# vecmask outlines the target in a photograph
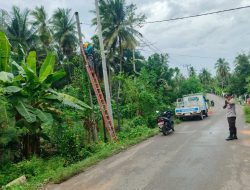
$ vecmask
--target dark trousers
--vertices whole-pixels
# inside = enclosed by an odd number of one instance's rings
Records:
[[[229,117],[227,118],[228,120],[230,134],[231,136],[235,135],[236,137],[237,133],[236,122],[236,117]]]

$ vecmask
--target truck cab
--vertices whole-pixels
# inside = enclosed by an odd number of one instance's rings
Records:
[[[202,121],[204,118],[204,116],[208,117],[208,105],[205,96],[201,93],[197,93],[199,94],[193,94],[185,95],[181,98],[178,98],[177,101],[177,105],[175,109],[175,113],[176,117],[181,119],[186,118],[199,117]]]

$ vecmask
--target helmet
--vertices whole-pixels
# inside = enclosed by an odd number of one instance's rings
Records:
[[[83,45],[84,48],[87,48],[89,44],[88,42],[85,42]]]

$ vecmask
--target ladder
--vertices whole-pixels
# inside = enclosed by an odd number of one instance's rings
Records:
[[[89,60],[88,60],[82,45],[81,43],[80,46],[81,52],[85,60],[86,64],[86,69],[89,77],[97,99],[99,105],[101,110],[105,125],[105,126],[109,133],[112,140],[116,142],[118,141],[112,121],[108,111],[108,108],[103,94],[101,90],[101,88],[96,75],[94,71],[89,65]]]

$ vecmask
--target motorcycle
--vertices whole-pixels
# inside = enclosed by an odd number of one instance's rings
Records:
[[[172,118],[173,114],[169,111],[167,111],[163,112],[158,118],[157,121],[159,128],[160,132],[162,132],[165,136],[175,131],[174,128],[174,121],[173,123]],[[159,113],[158,110],[157,113]]]
[[[215,105],[214,101],[212,99],[211,104],[211,106],[214,107]]]

